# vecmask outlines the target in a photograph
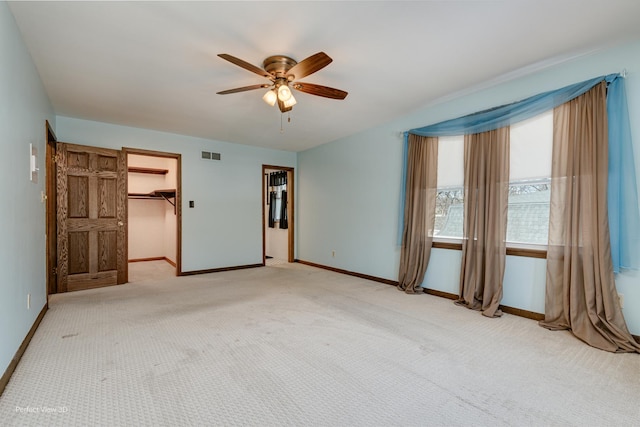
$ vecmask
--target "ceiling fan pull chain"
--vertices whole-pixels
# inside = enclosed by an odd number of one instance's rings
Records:
[[[280,133],[284,133],[283,126],[283,121],[282,116],[283,118],[283,113],[281,113],[281,120]]]
[[[291,121],[290,112],[288,112],[288,123],[292,122]]]

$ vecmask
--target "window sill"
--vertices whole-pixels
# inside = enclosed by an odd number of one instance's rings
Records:
[[[532,258],[547,259],[547,250],[537,249],[523,248],[507,247],[506,255],[517,256],[528,257]]]
[[[455,242],[433,241],[432,244],[432,248],[442,249],[455,250],[462,250],[462,243]]]
[[[506,255],[513,256],[518,256],[543,259],[546,259],[547,255],[547,249],[537,249],[518,247],[511,247],[507,246]],[[440,249],[455,250],[462,250],[462,244],[458,241],[454,241],[448,242],[440,240],[438,241],[433,241],[432,246],[434,248]]]

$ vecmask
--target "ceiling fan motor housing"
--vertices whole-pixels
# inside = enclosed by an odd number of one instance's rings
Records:
[[[285,78],[287,71],[297,64],[295,60],[289,57],[282,55],[275,55],[267,58],[263,61],[263,69],[273,76],[277,78]]]

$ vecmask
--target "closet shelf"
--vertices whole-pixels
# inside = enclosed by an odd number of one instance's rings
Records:
[[[159,190],[155,190],[151,192],[147,193],[128,193],[128,199],[138,199],[165,200],[169,203],[174,207],[174,214],[176,214],[176,189],[161,189]]]
[[[160,175],[165,175],[170,171],[167,169],[145,168],[146,167],[136,167],[130,166],[132,167],[128,167],[128,172],[133,173],[155,174]]]

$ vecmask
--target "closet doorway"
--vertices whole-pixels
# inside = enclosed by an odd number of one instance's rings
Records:
[[[262,165],[262,174],[263,238],[263,265],[273,265],[281,263],[294,262],[294,168],[269,165]]]
[[[129,282],[137,282],[166,278],[181,275],[181,158],[180,154],[125,148],[124,151],[127,157],[128,197],[128,248]]]

